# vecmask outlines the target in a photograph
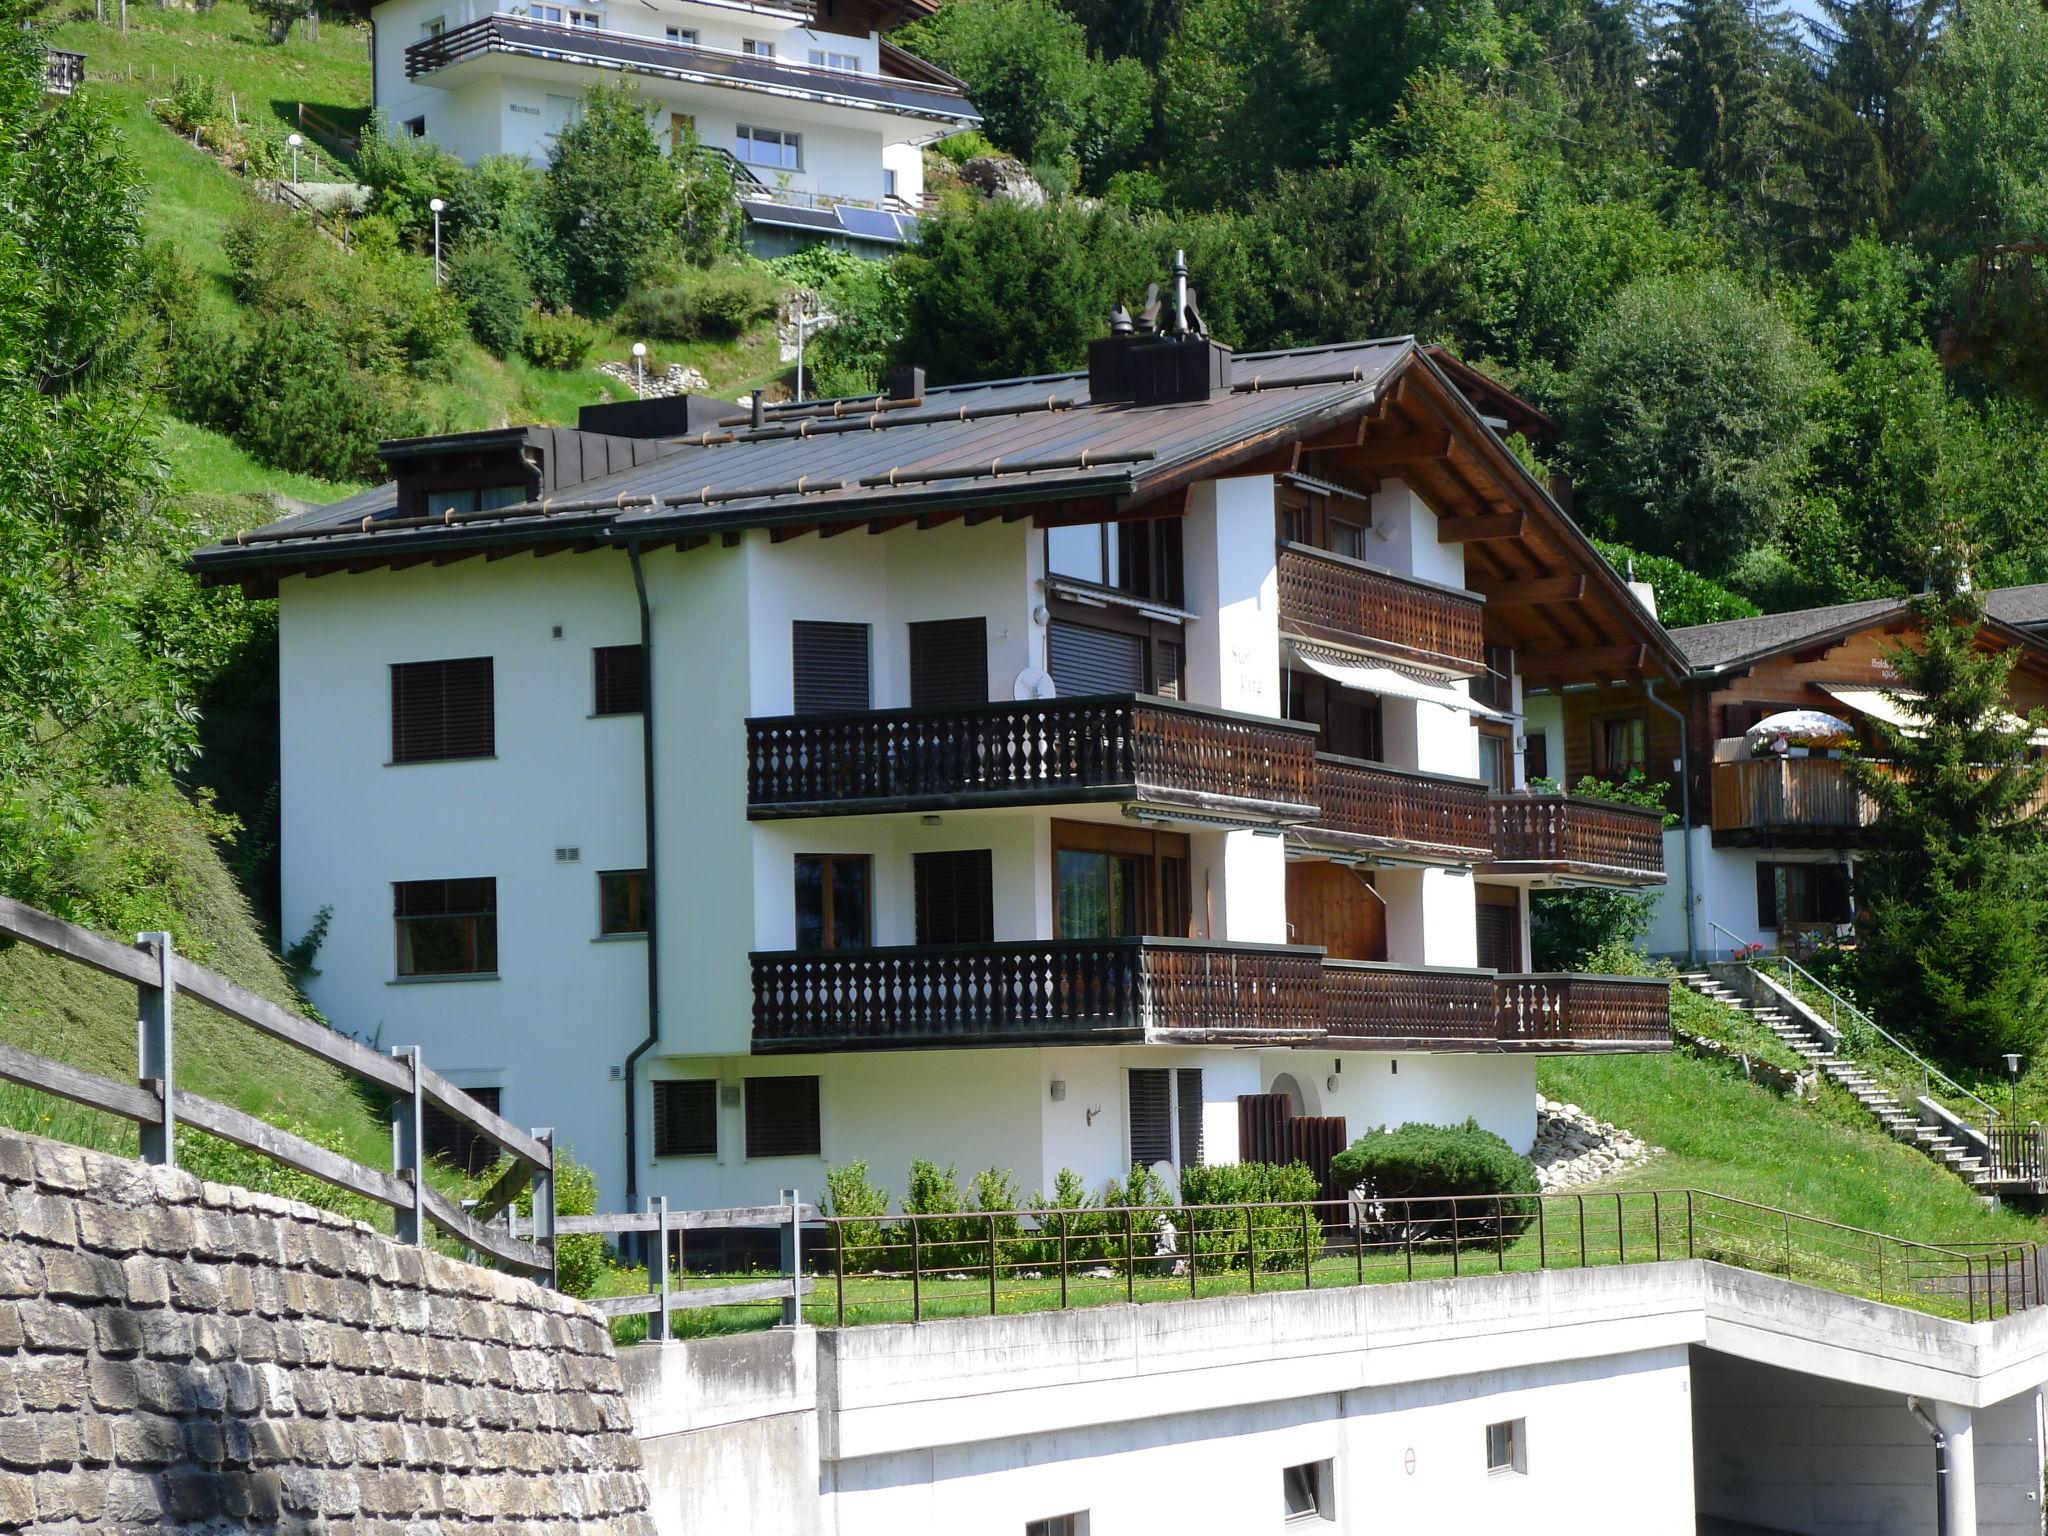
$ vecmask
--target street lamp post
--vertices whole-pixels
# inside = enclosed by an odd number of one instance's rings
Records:
[[[304,139],[299,133],[293,132],[288,137],[287,141],[292,153],[292,183],[294,187],[298,187],[300,180],[299,151]]]
[[[443,199],[437,197],[430,199],[429,205],[433,220],[434,270],[437,288],[442,282],[441,233],[441,215],[446,206]]]
[[[644,368],[648,349],[643,342],[634,342],[630,350],[634,360],[636,384],[636,394],[644,400],[645,392],[645,383]]]
[[[2011,1090],[2012,1122],[2017,1127],[2019,1110],[2018,1101],[2018,1090],[2021,1074],[2022,1055],[2018,1053],[2006,1053],[2003,1058],[2007,1068]]]

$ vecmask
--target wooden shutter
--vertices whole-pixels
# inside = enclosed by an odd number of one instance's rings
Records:
[[[1134,1069],[1128,1072],[1129,1115],[1131,1156],[1134,1166],[1150,1167],[1157,1163],[1173,1160],[1170,1069]]]
[[[1153,641],[1154,666],[1151,691],[1161,696],[1177,699],[1182,698],[1183,648],[1177,639],[1158,638]]]
[[[1203,1073],[1199,1068],[1179,1068],[1176,1075],[1179,1145],[1178,1167],[1200,1166],[1204,1162],[1203,1116]]]
[[[1145,691],[1145,640],[1141,636],[1096,628],[1056,619],[1048,626],[1050,669],[1059,695],[1070,697],[1116,693],[1136,693]]]
[[[410,763],[493,756],[495,751],[493,662],[490,656],[460,659],[394,664],[391,668],[392,762]]]
[[[715,1156],[717,1151],[717,1082],[709,1079],[691,1080],[658,1080],[653,1083],[654,1109],[654,1154],[658,1156]]]
[[[1779,919],[1776,874],[1777,867],[1774,863],[1760,862],[1756,866],[1757,920],[1759,928],[1776,929],[1779,924]]]
[[[644,676],[642,650],[638,644],[594,648],[593,652],[595,688],[593,712],[599,716],[642,713],[644,709]]]
[[[498,1149],[479,1131],[428,1100],[423,1107],[422,1131],[427,1155],[441,1160],[469,1176],[479,1175],[498,1161]],[[502,1089],[496,1086],[467,1088],[463,1091],[493,1113],[500,1112]]]
[[[1515,905],[1478,902],[1474,908],[1477,925],[1477,965],[1508,974],[1518,970],[1518,909]]]
[[[1848,867],[1838,864],[1816,865],[1814,872],[1816,917],[1822,921],[1836,923],[1850,922],[1853,918]]]
[[[916,942],[920,944],[961,944],[993,941],[992,853],[988,849],[917,853],[913,862]]]
[[[793,622],[793,685],[794,713],[807,714],[864,711],[871,707],[869,628],[866,624],[808,621]]]
[[[909,624],[910,700],[912,707],[949,707],[989,702],[988,644],[984,617]]]
[[[745,1134],[747,1158],[818,1155],[821,1149],[819,1079],[814,1076],[749,1077],[745,1084]]]

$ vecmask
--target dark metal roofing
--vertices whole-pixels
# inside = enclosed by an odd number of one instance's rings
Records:
[[[202,571],[392,554],[403,548],[520,542],[595,531],[622,538],[852,520],[881,515],[1082,496],[1131,495],[1190,478],[1237,453],[1255,452],[1331,420],[1353,418],[1416,349],[1408,337],[1236,358],[1236,388],[1204,400],[1166,405],[1091,404],[1085,372],[928,388],[920,404],[875,413],[872,399],[844,403],[837,418],[829,401],[771,414],[766,431],[662,444],[662,457],[563,488],[576,509],[521,513],[449,526],[363,529],[364,520],[396,508],[396,494],[387,486],[261,529],[242,542],[212,545],[194,557]],[[1031,470],[1045,460],[1074,460],[1070,468]],[[903,483],[860,485],[894,471]],[[733,496],[757,488],[791,493]],[[839,487],[797,492],[797,485]]]

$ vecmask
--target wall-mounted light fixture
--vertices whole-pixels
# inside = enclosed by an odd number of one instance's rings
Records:
[[[1050,1085],[1050,1095],[1051,1101],[1057,1103],[1065,1101],[1067,1085],[1063,1080],[1051,1080]]]

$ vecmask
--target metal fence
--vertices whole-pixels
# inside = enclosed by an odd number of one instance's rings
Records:
[[[146,933],[129,946],[0,896],[0,940],[14,939],[137,987],[139,1010],[137,1083],[124,1083],[0,1043],[0,1078],[126,1119],[138,1125],[144,1162],[174,1165],[177,1127],[184,1124],[270,1157],[277,1162],[392,1210],[394,1234],[403,1242],[423,1243],[431,1226],[510,1269],[554,1280],[555,1166],[552,1130],[523,1131],[424,1065],[417,1047],[383,1054],[322,1026],[176,954],[169,933]],[[179,998],[189,999],[365,1082],[391,1100],[393,1169],[368,1167],[246,1112],[181,1088],[176,1081],[176,1009]],[[425,1122],[430,1107],[494,1145],[510,1167],[467,1212],[432,1186],[426,1176]],[[518,1239],[492,1218],[508,1210],[531,1186],[532,1240]]]

